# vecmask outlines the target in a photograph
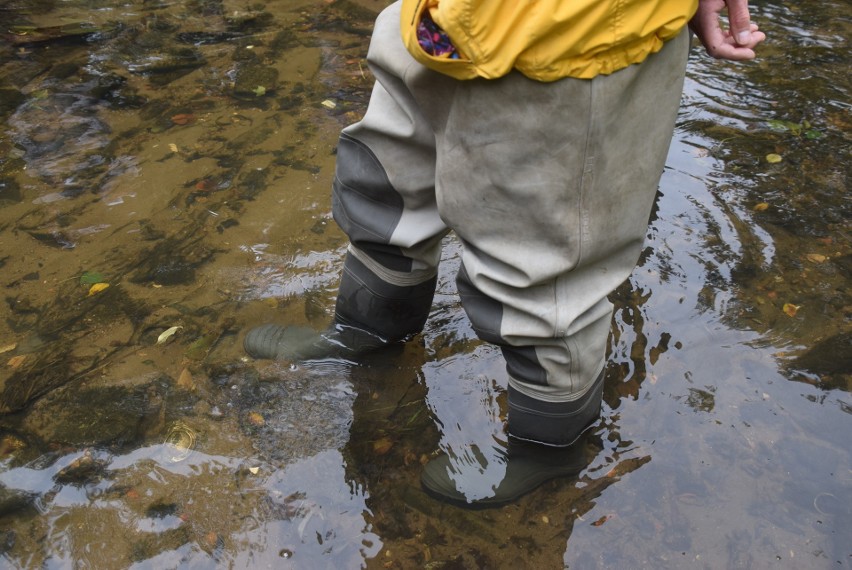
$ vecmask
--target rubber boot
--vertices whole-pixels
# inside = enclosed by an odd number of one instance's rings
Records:
[[[381,280],[354,256],[348,255],[344,264],[333,323],[322,332],[301,326],[284,326],[268,324],[250,330],[244,340],[244,348],[251,357],[297,361],[339,357],[351,358],[402,340],[421,331],[431,308],[437,277],[415,285],[399,286]]]
[[[495,461],[506,466],[501,470],[489,469],[489,458],[479,449],[471,447],[471,452],[461,456],[444,453],[427,463],[421,475],[421,483],[424,490],[434,497],[457,505],[473,508],[485,508],[505,505],[532,491],[548,480],[576,475],[588,465],[594,437],[591,429],[600,414],[604,376],[602,371],[587,392],[574,400],[566,402],[548,402],[534,399],[515,390],[509,383],[508,444],[493,447],[490,461]]]
[[[523,441],[510,437],[506,445],[493,447],[491,460],[505,464],[502,478],[495,477],[488,472],[489,459],[477,447],[470,447],[471,452],[461,457],[444,453],[427,463],[421,474],[421,483],[424,491],[435,498],[465,508],[488,508],[499,507],[515,501],[552,479],[576,476],[585,468],[598,449],[590,443],[590,438],[584,435],[568,447],[555,447]]]

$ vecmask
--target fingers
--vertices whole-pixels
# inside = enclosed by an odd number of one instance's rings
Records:
[[[756,55],[754,49],[758,44],[765,40],[765,33],[757,31],[751,31],[750,36],[749,43],[745,45],[739,45],[732,35],[728,35],[721,42],[715,43],[711,47],[707,47],[708,54],[715,58],[736,61],[742,61],[754,59]]]
[[[749,60],[755,57],[754,48],[766,38],[765,34],[759,31],[758,26],[750,21],[748,5],[748,0],[700,0],[698,10],[691,21],[690,26],[705,48],[708,54],[714,58],[738,61]],[[727,9],[729,25],[727,29],[723,29],[721,22],[721,13]]]
[[[754,59],[756,56],[754,49],[757,45],[764,41],[766,37],[764,33],[760,32],[756,24],[751,23],[749,26],[749,37],[746,43],[741,43],[741,38],[738,38],[732,30],[725,32],[725,36],[719,43],[715,44],[715,50],[707,49],[708,53],[715,58],[739,61]]]
[[[752,41],[751,35],[752,35],[748,0],[726,0],[729,23],[729,28],[733,37],[738,45],[743,46],[749,45]]]

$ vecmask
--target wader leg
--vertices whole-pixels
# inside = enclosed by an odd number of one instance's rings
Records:
[[[254,357],[299,360],[337,356],[353,356],[406,338],[421,331],[429,314],[436,284],[442,237],[449,231],[438,214],[435,198],[435,136],[431,126],[402,78],[413,61],[397,37],[398,48],[385,49],[395,39],[379,31],[387,28],[388,13],[382,13],[367,58],[376,81],[364,119],[344,129],[339,140],[333,191],[333,216],[350,240],[339,289],[334,321],[327,330],[318,332],[302,327],[267,325],[251,330],[243,341],[246,351]],[[436,83],[448,83],[449,79],[438,77]]]
[[[686,31],[641,64],[591,80],[567,79],[550,84],[535,83],[515,73],[498,80],[461,82],[453,99],[446,130],[438,135],[437,193],[439,209],[463,242],[463,262],[457,281],[462,303],[479,337],[502,347],[509,375],[508,443],[486,450],[441,454],[426,465],[420,479],[426,491],[444,500],[470,507],[500,506],[530,492],[548,479],[573,476],[585,467],[589,442],[597,437],[588,427],[600,413],[605,352],[613,309],[606,296],[628,278],[638,258],[675,123],[688,51]],[[506,466],[497,480],[487,466],[496,463]]]
[[[675,125],[688,51],[688,35],[685,31],[644,62],[592,80],[565,79],[552,83],[537,83],[515,72],[497,80],[459,82],[445,131],[438,135],[437,197],[439,210],[464,243],[463,266],[457,279],[463,304],[479,336],[503,348],[509,374],[509,435],[560,447],[571,444],[600,411],[601,379],[613,308],[606,297],[629,277],[641,252],[653,203]]]

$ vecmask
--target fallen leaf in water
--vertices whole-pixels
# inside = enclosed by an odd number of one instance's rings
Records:
[[[101,273],[85,271],[80,278],[80,283],[84,285],[95,285],[93,284],[104,282],[104,277]]]
[[[26,355],[18,355],[11,358],[7,361],[7,366],[12,367],[10,368],[16,369],[20,367],[26,359]]]
[[[199,181],[195,184],[195,189],[200,191],[207,192],[211,191],[211,190],[215,189],[215,185],[214,181],[208,178],[206,178]]]
[[[376,455],[385,455],[390,451],[393,446],[393,441],[388,437],[383,437],[373,442],[373,450]]]
[[[814,263],[820,263],[824,262],[828,259],[827,256],[815,253],[810,253],[805,256],[808,260]]]
[[[598,527],[603,525],[604,524],[614,516],[612,515],[605,515],[590,524],[593,526]]]
[[[210,531],[205,535],[204,540],[206,544],[209,548],[214,548],[218,546],[221,540],[220,536],[214,531]]]
[[[791,317],[795,317],[800,307],[796,305],[789,303],[785,303],[782,309],[784,313]]]
[[[188,368],[184,368],[178,378],[177,382],[177,386],[187,390],[194,391],[196,387],[191,373]]]
[[[168,148],[169,146],[170,151],[174,153],[178,153],[180,151],[179,150],[176,144],[172,143],[169,143]]]
[[[321,105],[329,109],[334,109],[338,105],[332,100],[328,99],[323,101],[322,101]]]
[[[192,114],[177,114],[171,117],[172,122],[177,125],[185,125],[191,123],[195,121],[195,116]]]
[[[17,346],[16,342],[11,344],[9,344],[2,347],[0,347],[0,354],[2,354],[14,350]]]
[[[179,326],[172,326],[159,335],[156,344],[159,345],[164,343],[178,331],[178,330],[183,327]]]
[[[5,435],[0,441],[0,456],[8,454],[26,448],[26,443],[18,437],[11,435]]]
[[[769,153],[771,154],[767,154],[765,158],[767,162],[771,164],[780,163],[783,159],[781,155],[774,153]]]
[[[256,475],[259,473],[259,467],[249,467],[248,469],[251,474]]]
[[[255,426],[262,426],[265,424],[265,420],[261,413],[254,412],[249,413],[247,418],[249,423]]]
[[[100,292],[108,288],[110,284],[106,283],[96,283],[91,285],[87,296],[91,296]]]
[[[761,212],[766,210],[769,208],[769,204],[765,202],[761,202],[761,203],[756,204],[753,209],[756,212]]]

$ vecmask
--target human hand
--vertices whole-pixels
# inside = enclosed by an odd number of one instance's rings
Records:
[[[765,40],[766,36],[763,32],[758,31],[758,26],[750,21],[748,0],[699,0],[699,6],[697,11],[690,22],[690,27],[705,48],[708,54],[715,58],[738,61],[753,59],[755,55],[754,49],[756,45]],[[721,13],[727,6],[729,29],[723,29],[720,22],[721,18]]]

